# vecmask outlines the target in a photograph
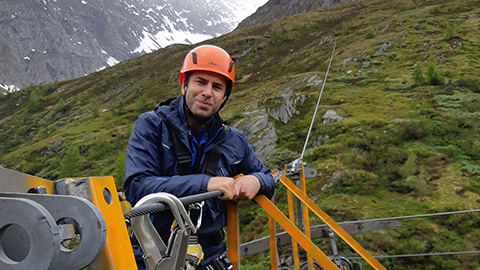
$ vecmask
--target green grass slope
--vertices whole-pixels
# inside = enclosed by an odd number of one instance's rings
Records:
[[[480,208],[480,0],[441,1],[395,0],[390,1],[364,0],[300,14],[266,24],[238,30],[206,42],[224,47],[236,59],[237,81],[232,96],[221,116],[234,123],[244,118],[249,108],[276,108],[282,92],[289,90],[307,97],[304,103],[295,107],[298,112],[285,124],[270,117],[278,137],[276,148],[264,161],[272,168],[283,168],[283,164],[300,156],[321,86],[309,83],[312,78],[324,78],[335,38],[336,50],[304,161],[319,172],[318,177],[308,180],[308,195],[325,211],[337,221],[377,218]],[[122,184],[124,153],[133,123],[140,113],[152,109],[158,102],[181,93],[177,75],[184,56],[193,46],[175,45],[78,79],[41,86],[31,86],[19,92],[0,97],[0,164],[6,167],[53,180],[68,176],[114,175],[120,189]],[[354,236],[358,242],[375,255],[412,254],[480,250],[480,217],[478,213],[401,221],[402,227]],[[480,269],[480,254],[380,259],[386,269]],[[242,209],[242,240],[247,241],[266,235],[265,216],[255,205],[243,204]],[[258,255],[244,261],[245,269],[267,269],[269,262]],[[323,123],[321,117],[327,110],[334,110],[344,119],[334,123]],[[286,200],[284,188],[278,187],[276,198],[277,204],[285,211]],[[339,243],[342,256],[357,256],[345,244]],[[329,255],[329,242],[317,241],[322,249]],[[312,217],[312,224],[322,223]],[[371,269],[364,263],[364,269]]]

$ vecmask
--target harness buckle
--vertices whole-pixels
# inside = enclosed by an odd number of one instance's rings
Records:
[[[229,270],[233,268],[233,266],[227,256],[223,255],[213,261],[210,265],[214,270]]]

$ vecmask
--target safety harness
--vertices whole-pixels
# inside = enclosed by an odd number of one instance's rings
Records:
[[[211,176],[217,176],[218,164],[221,154],[221,147],[217,144],[205,154],[205,159],[202,168],[197,172],[193,172],[192,157],[190,150],[179,138],[179,130],[167,121],[165,122],[172,138],[173,144],[173,149],[175,153],[177,162],[177,170],[180,175],[186,175],[196,173],[202,173]],[[200,246],[199,247],[198,242],[208,246],[220,244],[224,238],[224,231],[221,230],[213,235],[203,236],[191,235],[190,237],[189,250],[187,256],[187,269],[197,269],[201,270],[205,269],[212,270],[227,270],[232,268],[232,265],[226,256],[222,255],[221,257],[217,258],[210,264],[204,267],[199,264],[201,259],[203,258],[203,253]],[[190,210],[190,216],[192,220],[198,220],[197,227],[200,227],[202,208],[198,209],[194,208]],[[158,105],[167,105],[174,99],[170,99]],[[160,111],[159,114],[165,119],[167,119],[166,115]]]
[[[221,154],[221,149],[218,144],[214,146],[211,150],[206,153],[205,161],[200,171],[196,172],[193,172],[192,167],[192,159],[190,149],[180,140],[178,128],[174,127],[170,122],[166,121],[165,122],[172,138],[177,161],[177,168],[179,175],[186,175],[194,173],[201,173],[206,174],[210,176],[217,176],[218,164]],[[168,105],[176,98],[170,98],[163,102],[157,106]],[[159,113],[164,119],[168,119],[164,112],[160,111]]]

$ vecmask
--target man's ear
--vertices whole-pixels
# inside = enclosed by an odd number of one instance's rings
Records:
[[[183,96],[184,95],[185,95],[187,88],[188,87],[184,84],[182,84],[181,92]]]

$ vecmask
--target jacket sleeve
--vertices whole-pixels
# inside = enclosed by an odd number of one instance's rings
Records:
[[[256,176],[260,182],[260,186],[259,194],[262,194],[266,196],[270,199],[273,197],[275,185],[275,182],[272,175],[271,170],[266,167],[255,155],[253,150],[248,142],[246,137],[242,132],[242,139],[244,146],[245,144],[244,150],[245,148],[244,158],[242,162],[242,166],[244,171],[248,174]]]
[[[169,134],[160,117],[153,112],[149,112],[141,115],[134,125],[133,130],[130,136],[129,143],[126,153],[124,191],[128,200],[134,205],[143,197],[151,193],[164,192],[170,193],[178,197],[182,197],[194,194],[202,193],[207,191],[208,176],[203,174],[179,176],[174,176],[175,160],[172,152],[169,148]]]

